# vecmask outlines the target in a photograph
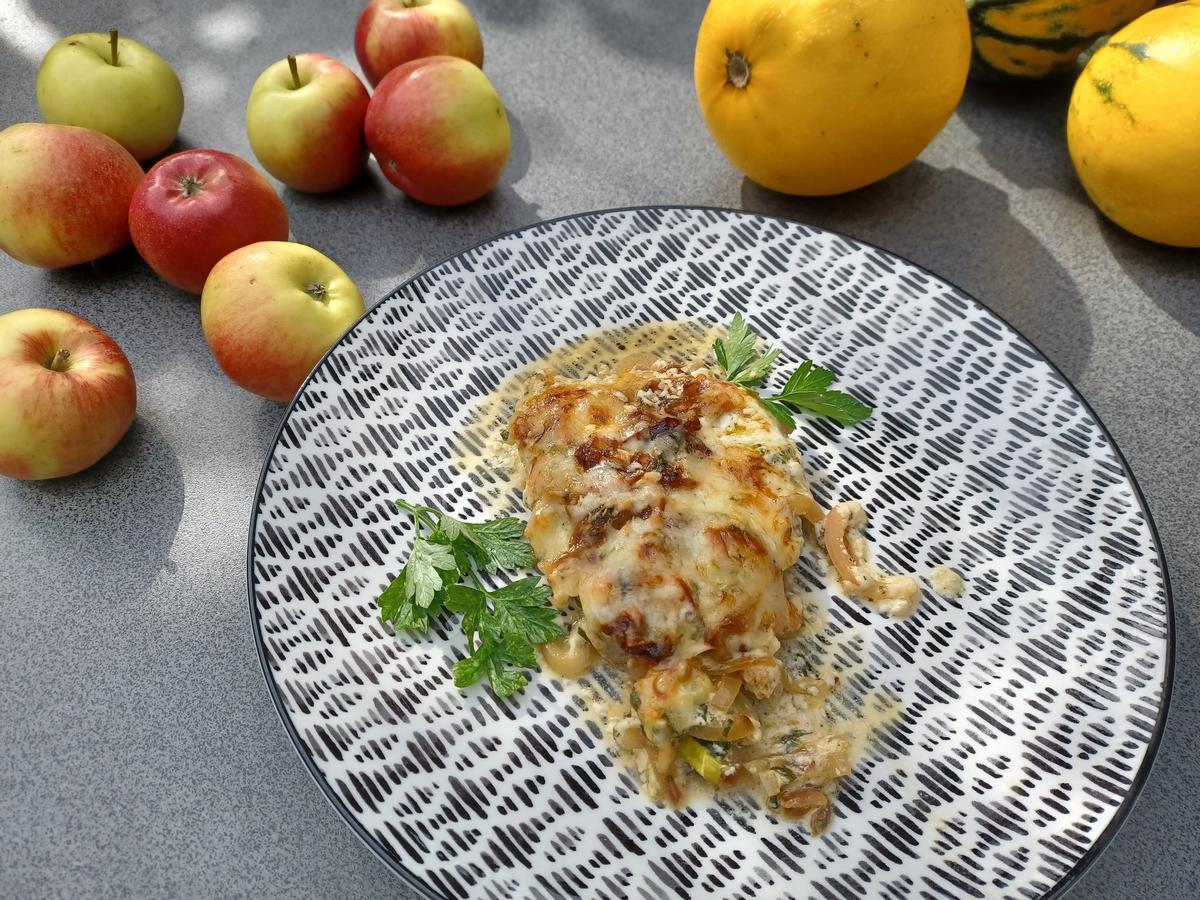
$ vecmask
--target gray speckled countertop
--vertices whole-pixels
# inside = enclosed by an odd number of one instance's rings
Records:
[[[0,256],[0,313],[37,304],[63,308],[101,324],[124,346],[138,374],[139,410],[132,432],[107,459],[85,474],[51,483],[0,483],[0,896],[406,897],[402,884],[350,833],[299,762],[267,694],[250,631],[244,572],[245,541],[255,483],[284,408],[240,391],[217,371],[201,335],[196,300],[160,282],[131,250],[93,265],[47,273]],[[1200,507],[1200,254],[1149,245],[1099,220],[1074,178],[1062,135],[1068,86],[1007,91],[971,86],[954,119],[917,162],[885,182],[844,197],[804,201],[772,194],[743,179],[717,152],[697,114],[691,80],[692,46],[703,2],[471,0],[485,37],[488,72],[508,107],[514,134],[513,157],[499,189],[471,207],[446,211],[417,206],[386,185],[376,170],[347,191],[323,198],[284,191],[295,237],[338,260],[372,303],[425,265],[507,229],[575,211],[640,204],[718,205],[782,215],[858,236],[904,255],[961,286],[1015,324],[1072,378],[1112,432],[1138,478],[1162,533],[1175,591],[1178,665],[1170,721],[1150,780],[1126,824],[1071,894],[1080,898],[1194,896],[1200,872],[1200,777],[1193,746],[1200,729],[1200,535],[1194,511]],[[252,159],[241,121],[245,98],[260,69],[289,52],[320,49],[352,64],[357,2],[180,2],[168,11],[149,1],[5,0],[0,9],[0,126],[39,118],[34,92],[37,63],[54,38],[116,24],[175,64],[187,96],[180,146],[213,146]]]

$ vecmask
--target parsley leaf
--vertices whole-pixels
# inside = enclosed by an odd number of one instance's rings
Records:
[[[852,425],[867,418],[873,411],[848,393],[828,389],[836,377],[833,371],[816,365],[810,360],[805,360],[789,379],[782,393],[772,398],[779,403],[832,418],[844,425]]]
[[[488,595],[494,610],[500,633],[520,634],[526,636],[530,644],[540,644],[555,640],[563,636],[563,631],[558,623],[554,609],[548,605],[551,595],[550,587],[539,584],[537,576],[530,576],[505,586]]]
[[[463,687],[481,679],[486,675],[494,691],[500,696],[509,696],[517,687],[510,690],[513,680],[505,665],[530,668],[536,665],[534,646],[563,637],[553,609],[546,605],[552,593],[548,587],[539,584],[537,576],[529,576],[492,591],[457,585],[447,591],[446,607],[463,615],[462,627],[472,651],[471,655],[457,664],[454,669],[457,686]],[[520,687],[527,683],[522,675]]]
[[[395,628],[421,633],[427,632],[431,626],[432,622],[442,613],[443,609],[440,599],[436,598],[429,608],[422,608],[411,602],[400,608],[391,620]]]
[[[492,574],[502,570],[513,570],[531,567],[534,562],[532,548],[524,538],[525,524],[515,517],[503,517],[480,524],[464,522],[446,514],[438,514],[439,528],[453,541],[463,541],[466,545],[463,549],[486,571]]]
[[[535,661],[530,648],[528,658],[522,657],[518,662],[512,659],[506,642],[497,642],[489,637],[483,641],[472,655],[456,663],[452,669],[457,687],[464,688],[476,683],[486,676],[490,687],[497,696],[505,698],[513,695],[528,683],[527,677],[520,671],[505,668],[508,663],[532,666]]]
[[[482,653],[477,649],[473,654],[458,661],[452,666],[452,670],[455,686],[461,688],[469,687],[483,679],[488,673],[491,662],[491,653]]]
[[[380,609],[381,618],[386,621],[391,621],[396,619],[406,607],[411,605],[406,595],[406,586],[407,566],[405,566],[391,583],[377,599],[377,603]]]
[[[485,591],[462,585],[453,585],[447,592],[446,604],[447,608],[462,615],[462,630],[469,638],[482,630],[482,619],[487,610],[487,595]]]
[[[836,376],[834,371],[817,366],[810,360],[805,360],[787,381],[783,391],[783,395],[813,392],[819,393],[829,388]]]
[[[773,398],[777,402],[791,407],[826,416],[845,426],[854,425],[870,416],[872,410],[849,394],[839,391],[827,391],[823,392],[801,392],[790,394],[786,393]]]
[[[504,517],[481,523],[466,522],[429,507],[396,500],[397,506],[412,515],[417,532],[408,561],[393,582],[378,598],[381,618],[399,629],[424,632],[446,611],[462,614],[462,629],[467,638],[469,654],[453,666],[456,686],[465,687],[485,679],[498,697],[509,697],[527,684],[529,678],[519,670],[537,666],[535,645],[561,638],[563,632],[549,603],[551,592],[536,576],[526,576],[489,591],[480,581],[480,573],[494,575],[501,571],[528,568],[534,563],[532,548],[524,538],[524,524],[516,517]],[[466,577],[474,586],[458,583]]]
[[[407,596],[407,565],[378,599],[381,618],[392,623],[395,628],[421,632],[427,631],[432,620],[442,613],[442,599],[440,594],[436,594],[428,607],[422,607],[416,604],[412,597]]]
[[[515,666],[527,668],[535,668],[537,660],[534,649],[534,645],[514,634],[506,634],[501,641],[498,650],[499,655],[503,661]],[[522,685],[527,680],[522,678]]]
[[[803,739],[811,734],[810,730],[794,729],[784,734],[779,738],[779,742],[784,751],[791,753],[797,751],[800,746]]]
[[[712,345],[717,361],[728,380],[733,381],[736,375],[749,359],[755,355],[756,338],[750,330],[741,312],[735,314],[728,328],[726,338],[722,339],[718,338]]]
[[[405,567],[405,596],[423,609],[427,609],[432,603],[436,594],[444,588],[443,579],[439,571],[457,571],[458,565],[449,544],[438,540],[436,534],[432,540],[418,536],[414,541],[408,562]]]
[[[757,387],[763,384],[771,367],[782,351],[778,349],[773,349],[765,355],[747,364],[738,374],[735,383],[745,387]]]
[[[775,349],[760,357],[757,352],[757,337],[750,329],[741,313],[736,313],[730,325],[726,339],[716,339],[712,347],[726,379],[732,383],[748,388],[760,385],[781,351]]]
[[[788,433],[795,429],[796,425],[795,419],[785,405],[772,398],[764,398],[760,396],[759,399],[765,408],[782,423]]]
[[[857,424],[871,415],[872,409],[849,394],[829,389],[836,377],[833,371],[816,365],[812,360],[804,360],[788,380],[782,393],[764,397],[757,391],[765,382],[771,366],[779,356],[781,350],[773,349],[761,357],[757,353],[757,338],[740,312],[731,321],[726,339],[717,339],[713,345],[714,354],[726,380],[753,393],[763,405],[789,432],[795,428],[796,422],[792,411],[802,411],[827,416],[846,426]]]

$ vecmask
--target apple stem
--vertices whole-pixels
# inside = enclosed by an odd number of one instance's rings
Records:
[[[287,59],[292,76],[294,89],[299,89],[302,87],[298,70],[298,67],[296,59],[294,55],[288,55]]]
[[[71,354],[66,348],[60,348],[56,353],[50,362],[49,367],[50,371],[60,372],[64,370]]]
[[[118,29],[115,27],[110,27],[109,32],[110,41],[111,63],[114,67],[118,65]]]
[[[180,179],[179,184],[180,191],[184,197],[190,198],[202,193],[205,186],[205,181],[201,178],[191,175],[187,175]]]

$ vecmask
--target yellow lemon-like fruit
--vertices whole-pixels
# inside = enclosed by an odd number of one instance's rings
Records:
[[[1200,247],[1200,2],[1191,1],[1153,9],[1120,31],[1090,59],[1074,87],[1068,113],[1067,134],[1070,154],[1081,182],[1096,206],[1117,225],[1145,239],[1178,246]]]
[[[768,188],[792,194],[827,195],[852,190],[884,178],[914,160],[946,123],[964,90],[971,54],[971,36],[964,0],[711,0],[701,25],[696,48],[694,76],[700,107],[708,128],[725,155],[751,179]]]

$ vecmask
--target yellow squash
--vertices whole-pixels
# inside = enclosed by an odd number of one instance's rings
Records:
[[[1067,137],[1071,156],[1084,187],[1096,206],[1118,225],[1149,240],[1186,247],[1200,247],[1200,2],[1193,0],[1152,10],[1119,32],[1091,58],[1075,85],[1068,112]]]
[[[975,49],[973,71],[980,75],[1020,79],[1034,79],[1070,69],[1078,56],[1099,38],[1139,16],[1154,5],[1155,0],[967,0]]]
[[[969,67],[971,43],[964,0],[711,0],[701,26],[695,56],[695,81],[701,112],[720,149],[751,179],[769,188],[791,194],[824,195],[852,190],[886,177],[913,160],[943,127],[961,96]]]

